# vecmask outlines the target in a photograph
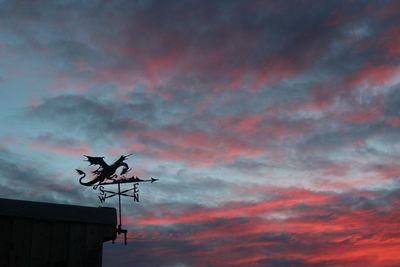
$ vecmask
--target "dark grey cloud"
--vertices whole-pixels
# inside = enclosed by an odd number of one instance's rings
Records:
[[[157,119],[155,114],[155,104],[145,97],[143,99],[130,101],[126,103],[119,103],[108,99],[102,100],[76,95],[61,95],[51,98],[44,99],[42,103],[35,107],[29,108],[25,114],[27,117],[36,119],[44,123],[51,123],[59,129],[68,129],[72,132],[78,131],[90,138],[103,139],[119,136],[124,130],[131,130],[140,132],[159,123],[162,119]]]
[[[343,1],[324,3],[306,3],[299,1],[295,11],[287,7],[293,4],[291,1],[242,3],[238,1],[201,2],[193,1],[176,2],[172,1],[142,1],[138,2],[124,1],[82,3],[78,2],[50,2],[38,4],[28,3],[3,3],[0,9],[3,14],[14,13],[13,17],[3,16],[5,28],[19,31],[19,36],[25,36],[26,42],[47,51],[46,57],[67,64],[68,71],[78,74],[73,68],[78,61],[83,62],[91,67],[93,77],[97,77],[107,69],[128,73],[133,76],[146,74],[145,69],[149,59],[157,60],[166,56],[177,56],[173,66],[183,71],[192,68],[185,76],[190,77],[190,84],[179,78],[185,87],[200,79],[204,87],[208,80],[213,87],[230,81],[234,69],[251,76],[261,68],[265,67],[273,72],[292,68],[297,69],[310,68],[312,64],[317,63],[331,42],[341,35],[340,26],[334,27],[329,24],[337,17],[344,17],[344,25],[348,25],[346,19],[354,12],[365,12],[366,3],[350,3]],[[52,34],[45,34],[41,31],[46,30]],[[52,23],[55,19],[61,22]]]
[[[85,202],[86,198],[76,189],[76,185],[69,182],[63,181],[56,178],[59,174],[48,171],[45,163],[34,162],[23,155],[16,154],[7,150],[2,150],[0,153],[0,191],[1,197],[17,199],[43,201],[57,203],[73,203],[75,204]]]
[[[386,116],[391,117],[398,118],[400,115],[400,85],[395,85],[397,86],[392,87],[389,92],[385,95],[384,104],[384,111]]]
[[[34,139],[34,141],[39,141],[37,142],[45,143],[53,145],[58,145],[66,148],[71,147],[76,147],[82,144],[77,140],[72,138],[66,138],[58,136],[52,135],[54,134],[46,133],[48,134],[43,134]]]
[[[27,115],[43,120],[44,122],[51,121],[54,123],[69,127],[72,131],[77,129],[79,130],[83,130],[92,136],[100,136],[105,134],[110,129],[116,128],[116,129],[120,128],[121,122],[114,110],[110,109],[105,105],[100,104],[87,98],[75,95],[64,95],[44,100],[44,102],[38,106],[32,108]]]
[[[271,166],[266,163],[259,160],[254,160],[242,158],[237,158],[234,163],[227,166],[229,168],[234,168],[242,171],[244,170],[250,173],[254,173],[261,169]]]
[[[95,136],[98,133],[104,134],[108,131],[112,134],[121,132],[124,130],[131,129],[139,131],[149,128],[157,128],[166,126],[166,124],[177,112],[183,114],[182,108],[177,103],[167,103],[143,94],[133,93],[131,98],[126,99],[126,102],[120,103],[109,98],[102,100],[95,96],[91,98],[79,95],[61,95],[54,97],[44,99],[42,103],[35,107],[31,107],[25,115],[45,121],[51,121],[57,125],[76,127]],[[182,123],[186,117],[176,119],[176,124]],[[190,117],[190,114],[185,115]]]
[[[333,129],[326,129],[326,131],[319,131],[313,134],[310,134],[304,141],[300,143],[299,148],[300,150],[311,149],[322,150],[324,151],[329,150],[333,150],[348,147],[353,142],[359,140],[363,140],[370,137],[381,130],[384,124],[380,122],[374,122],[369,124],[355,125],[339,125]]]

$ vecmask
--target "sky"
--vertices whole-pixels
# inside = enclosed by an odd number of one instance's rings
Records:
[[[112,198],[100,204],[97,190],[79,185],[77,170],[93,171],[83,155],[102,156],[110,164],[121,155],[133,154],[126,161],[132,169],[130,173],[145,179],[152,177],[160,179],[155,183],[143,183],[139,185],[140,203],[135,203],[129,198],[122,198],[123,226],[128,229],[128,245],[123,245],[121,237],[115,244],[105,243],[103,249],[103,266],[160,266],[164,267],[205,266],[400,266],[400,1],[187,1],[1,1],[0,8],[0,197],[76,205],[117,207],[117,199]]]

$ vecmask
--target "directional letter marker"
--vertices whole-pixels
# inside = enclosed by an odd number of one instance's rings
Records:
[[[101,203],[105,203],[106,199],[118,196],[119,212],[119,224],[116,230],[118,234],[124,234],[124,243],[127,244],[127,230],[122,228],[121,201],[121,196],[124,196],[132,198],[134,202],[139,202],[139,183],[149,182],[152,183],[158,180],[152,177],[149,179],[141,179],[134,175],[128,179],[123,175],[130,171],[128,164],[123,161],[131,155],[126,156],[122,156],[116,161],[113,164],[109,165],[104,161],[104,157],[97,157],[85,156],[90,165],[96,165],[100,166],[96,170],[91,172],[96,176],[92,180],[85,182],[82,180],[86,177],[86,173],[78,169],[76,171],[81,176],[79,180],[80,184],[86,186],[93,186],[94,191],[98,188],[100,192],[98,197]],[[117,192],[104,188],[112,185],[118,185],[118,190]],[[121,184],[129,184],[134,187],[125,190],[121,190]],[[118,176],[115,172],[122,166],[122,170]]]

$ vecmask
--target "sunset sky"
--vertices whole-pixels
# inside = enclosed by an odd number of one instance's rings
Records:
[[[128,245],[105,243],[103,251],[103,266],[183,267],[220,266],[400,266],[400,1],[184,1],[0,1],[0,197],[67,204],[117,207],[116,197],[100,204],[97,190],[81,186],[75,169],[91,170],[83,155],[102,156],[110,164],[121,155],[133,154],[126,161],[132,169],[130,173],[143,178],[156,177],[158,182],[140,184],[140,203],[123,198],[123,224],[129,230]]]

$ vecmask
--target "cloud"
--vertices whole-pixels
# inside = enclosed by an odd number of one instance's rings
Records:
[[[29,196],[40,200],[91,201],[78,194],[68,182],[52,183],[47,176],[56,177],[60,169],[73,169],[70,156],[100,153],[107,158],[135,152],[133,170],[141,175],[160,178],[158,185],[151,188],[153,194],[144,194],[145,204],[132,209],[123,203],[133,242],[125,248],[107,246],[105,261],[108,265],[137,263],[142,266],[367,266],[391,266],[398,262],[397,211],[392,208],[398,205],[398,141],[400,121],[398,85],[399,65],[397,44],[399,19],[396,12],[398,5],[389,2],[307,1],[197,2],[150,1],[64,2],[46,1],[41,3],[21,2],[0,3],[0,29],[1,81],[7,101],[3,106],[5,114],[30,102],[24,117],[6,124],[3,135],[17,136],[19,144],[27,144],[15,155],[7,154],[12,145],[2,144],[0,162],[5,194]],[[57,153],[63,165],[49,165],[47,159]],[[20,162],[18,155],[28,154],[41,157]],[[52,191],[51,195],[39,196],[40,188]]]
[[[344,2],[325,4],[314,4],[318,12],[310,12],[309,5],[301,3],[295,13],[291,12],[286,3],[245,3],[222,2],[217,4],[188,2],[181,3],[145,1],[140,3],[122,1],[118,3],[100,3],[84,4],[72,2],[68,3],[44,3],[41,8],[30,3],[3,5],[2,13],[13,12],[15,16],[6,18],[5,29],[19,32],[19,39],[27,46],[34,45],[34,49],[45,56],[48,61],[63,61],[62,65],[53,64],[56,69],[53,74],[61,80],[66,76],[75,77],[67,83],[58,82],[52,85],[60,90],[66,90],[72,87],[87,89],[108,81],[125,90],[132,91],[135,85],[139,83],[146,85],[150,91],[169,82],[176,88],[186,88],[200,79],[202,85],[208,84],[212,92],[236,90],[244,86],[256,89],[302,74],[321,58],[339,31],[328,24],[334,10],[346,13],[345,8],[348,4]],[[60,18],[69,23],[51,23],[55,17]],[[351,6],[356,10],[362,10],[363,4]],[[181,78],[180,74],[191,79]],[[283,23],[282,16],[287,18]]]
[[[89,146],[83,143],[71,138],[62,138],[56,137],[51,134],[46,134],[40,136],[36,138],[31,142],[30,147],[32,150],[47,151],[45,152],[55,153],[74,156],[81,155],[86,155],[91,154]]]
[[[168,266],[177,264],[196,266],[214,265],[225,266],[240,266],[247,264],[258,266],[279,266],[279,264],[295,263],[306,266],[329,266],[333,264],[358,266],[367,263],[374,266],[393,266],[399,259],[395,252],[399,247],[399,237],[396,233],[397,212],[394,206],[398,201],[397,189],[382,191],[354,191],[350,193],[340,194],[328,192],[316,192],[293,188],[265,188],[264,192],[272,197],[256,203],[244,203],[232,202],[216,207],[170,207],[164,206],[155,209],[165,214],[148,213],[148,215],[130,220],[125,218],[125,222],[133,227],[135,233],[131,235],[128,247],[121,252],[111,246],[105,255],[105,264],[111,264],[111,259],[119,259],[118,255],[125,255],[123,262],[129,262],[129,257],[136,258],[135,262],[145,266],[151,265]],[[161,260],[140,256],[156,253]]]
[[[261,150],[246,141],[233,136],[228,138],[222,133],[212,133],[194,126],[193,121],[188,125],[184,119],[180,120],[176,125],[162,125],[160,119],[160,124],[149,125],[146,119],[154,112],[153,108],[140,110],[146,102],[136,104],[128,103],[117,106],[112,103],[103,103],[80,96],[74,95],[66,95],[47,99],[41,104],[30,109],[29,113],[32,117],[51,122],[58,126],[71,128],[71,131],[81,131],[89,137],[100,139],[110,138],[115,140],[122,139],[119,143],[123,144],[125,139],[131,143],[135,140],[147,146],[149,153],[167,160],[185,161],[191,164],[209,165],[214,164],[218,160],[225,162],[230,162],[235,158],[241,155],[252,157],[260,154]],[[132,111],[139,111],[133,114]]]
[[[385,97],[384,104],[385,115],[389,117],[391,117],[398,118],[400,115],[400,110],[399,106],[400,100],[400,95],[398,86],[394,86]]]
[[[76,190],[74,185],[69,182],[62,180],[59,174],[49,172],[44,162],[34,162],[21,155],[5,150],[7,151],[0,151],[0,174],[1,194],[3,197],[16,199],[31,200],[33,199],[39,201],[58,203],[81,203],[85,198]]]
[[[62,95],[46,99],[39,105],[29,108],[25,116],[36,119],[44,123],[51,123],[57,128],[68,129],[72,133],[84,134],[88,139],[97,140],[102,139],[106,140],[115,134],[120,133],[125,129],[130,127],[138,129],[136,126],[144,127],[140,123],[124,115],[121,109],[115,108],[109,103],[103,103],[97,100],[77,95]],[[132,110],[132,106],[129,105],[124,108]]]

